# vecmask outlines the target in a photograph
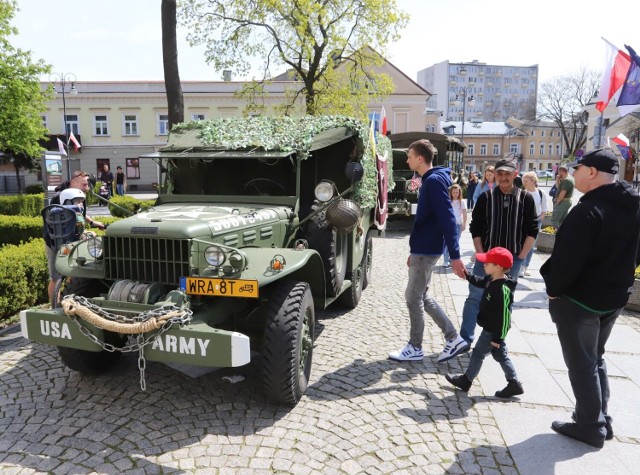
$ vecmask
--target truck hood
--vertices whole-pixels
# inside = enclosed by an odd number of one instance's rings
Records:
[[[177,204],[162,204],[149,210],[111,224],[106,231],[106,236],[128,236],[132,237],[159,236],[176,239],[213,236],[256,226],[264,227],[283,220],[289,220],[293,212],[291,208],[286,206],[271,206],[259,207],[254,205],[240,204],[209,205]]]

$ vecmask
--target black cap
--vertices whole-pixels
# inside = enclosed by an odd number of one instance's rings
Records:
[[[570,167],[575,168],[581,165],[595,168],[599,171],[611,174],[617,174],[619,169],[618,159],[610,150],[604,149],[598,149],[584,155],[579,159],[567,165]]]
[[[501,170],[514,172],[516,169],[516,167],[514,163],[506,160],[500,160],[496,163],[495,168],[496,171]]]

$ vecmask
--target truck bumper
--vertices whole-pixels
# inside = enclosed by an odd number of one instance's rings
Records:
[[[181,326],[175,325],[161,334],[148,333],[143,335],[145,339],[151,337],[151,341],[144,349],[144,357],[150,361],[168,362],[210,367],[235,367],[244,365],[250,362],[250,338],[244,334],[212,328],[203,322],[194,319],[191,323]],[[60,347],[66,347],[95,352],[102,351],[102,347],[83,334],[78,325],[60,309],[28,309],[20,313],[22,335],[26,338],[39,343]],[[105,331],[81,320],[82,326],[100,341],[105,341]]]

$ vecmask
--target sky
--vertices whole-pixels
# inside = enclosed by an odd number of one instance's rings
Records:
[[[524,66],[539,65],[539,81],[545,81],[557,76],[570,74],[584,67],[600,71],[604,65],[605,47],[603,37],[621,49],[627,44],[640,52],[640,29],[636,26],[640,14],[640,3],[632,0],[585,1],[539,0],[527,3],[504,0],[397,0],[397,5],[411,17],[399,40],[380,53],[414,81],[418,71],[443,61],[468,62],[475,60],[486,64]],[[16,47],[32,51],[34,58],[43,59],[52,66],[55,73],[73,73],[79,81],[122,80],[163,80],[160,11],[160,0],[17,0],[20,9],[13,22],[20,32],[9,41]],[[191,48],[186,41],[186,29],[178,28],[178,55],[181,80],[221,80],[223,75],[206,64],[203,47]]]

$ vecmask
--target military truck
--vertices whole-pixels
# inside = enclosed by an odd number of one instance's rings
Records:
[[[374,223],[379,184],[374,147],[379,153],[390,154],[390,141],[381,136],[376,144],[369,141],[367,125],[345,116],[287,118],[226,118],[180,124],[172,130],[165,148],[139,159],[157,161],[160,193],[152,208],[111,224],[103,235],[60,245],[55,264],[61,274],[59,303],[52,309],[32,309],[21,312],[21,325],[25,338],[57,347],[61,360],[68,368],[88,375],[111,369],[123,352],[138,352],[142,386],[144,390],[146,360],[209,367],[239,367],[256,360],[260,364],[265,394],[277,402],[294,406],[307,388],[311,372],[316,311],[334,303],[354,309],[371,279],[373,253],[372,238],[383,230]]]
[[[462,168],[462,154],[465,147],[458,139],[437,133],[419,132],[394,133],[389,137],[392,145],[393,167],[393,180],[394,184],[388,194],[388,205],[389,215],[408,216],[415,215],[417,209],[418,195],[419,188],[416,187],[416,182],[411,181],[414,177],[414,172],[410,170],[406,162],[407,158],[406,150],[413,142],[422,139],[427,139],[436,147],[437,153],[434,159],[434,166],[446,166],[457,172]]]

